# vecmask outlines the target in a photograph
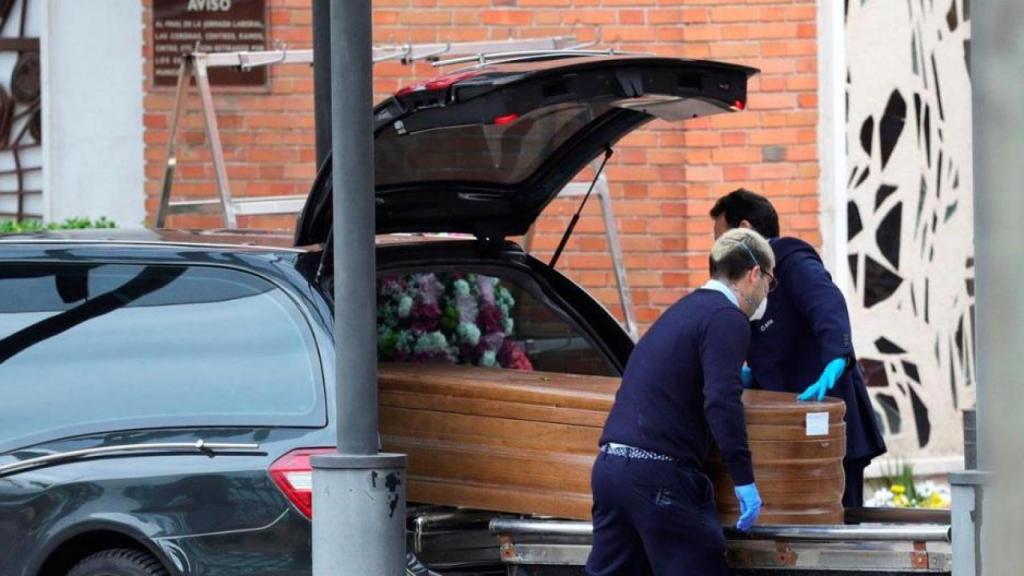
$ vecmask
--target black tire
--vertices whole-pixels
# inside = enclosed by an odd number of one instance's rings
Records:
[[[168,573],[160,562],[150,554],[146,552],[132,549],[110,549],[90,555],[77,564],[68,572],[67,576],[168,576]]]

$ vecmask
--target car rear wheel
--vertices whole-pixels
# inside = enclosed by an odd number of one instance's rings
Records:
[[[157,559],[145,552],[131,549],[110,549],[90,555],[76,565],[68,572],[67,576],[168,576],[168,573]]]

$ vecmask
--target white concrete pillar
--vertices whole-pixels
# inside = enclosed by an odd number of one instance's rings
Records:
[[[41,59],[43,158],[43,213],[46,220],[57,221],[70,217],[110,218],[123,228],[142,227],[145,217],[143,114],[144,75],[142,3],[138,0],[44,0],[34,4],[42,8]]]

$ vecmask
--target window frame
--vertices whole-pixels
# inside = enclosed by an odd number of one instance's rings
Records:
[[[226,263],[214,263],[183,261],[169,261],[148,257],[127,259],[111,258],[59,260],[43,258],[25,258],[0,262],[0,272],[8,265],[31,264],[58,267],[71,267],[83,265],[101,266],[110,265],[115,266],[209,268],[225,270],[256,277],[280,291],[292,305],[296,320],[301,320],[302,338],[313,366],[314,407],[308,414],[299,416],[236,416],[210,415],[186,417],[180,416],[142,417],[97,423],[75,424],[21,436],[11,439],[0,439],[0,455],[46,443],[91,435],[140,430],[214,428],[279,428],[320,429],[329,424],[324,356],[311,314],[288,284],[252,268]]]

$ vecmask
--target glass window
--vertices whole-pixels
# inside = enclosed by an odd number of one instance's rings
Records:
[[[474,181],[507,184],[519,183],[531,176],[552,153],[609,108],[608,104],[594,105],[571,103],[540,108],[508,124],[473,124],[441,128],[402,135],[393,127],[387,127],[375,139],[376,183],[377,187],[412,182],[439,181]]]
[[[383,274],[378,279],[378,353],[380,361],[439,362],[511,369],[598,375],[617,375],[603,355],[570,320],[519,282],[508,277],[479,273],[445,272]]]
[[[315,425],[324,423],[322,376],[312,334],[294,303],[270,282],[249,273],[216,267],[68,264],[5,264],[0,267],[0,423],[0,445],[10,445],[14,440],[67,428],[104,429],[196,424],[201,425]]]

